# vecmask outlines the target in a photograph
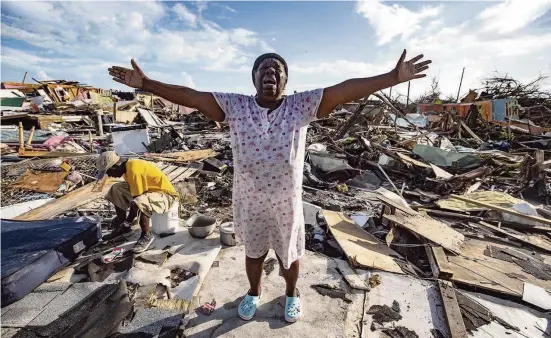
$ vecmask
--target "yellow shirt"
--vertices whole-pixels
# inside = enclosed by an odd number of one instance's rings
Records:
[[[146,192],[163,192],[178,197],[178,194],[168,178],[154,163],[148,161],[137,159],[132,159],[127,161],[125,179],[129,185],[132,196],[136,197]]]

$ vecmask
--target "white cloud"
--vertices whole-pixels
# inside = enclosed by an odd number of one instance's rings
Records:
[[[37,79],[40,80],[47,80],[51,78],[42,70],[37,73]]]
[[[202,14],[210,5],[205,1],[173,4],[162,2],[141,2],[102,2],[102,6],[89,2],[38,2],[29,7],[29,2],[10,2],[2,5],[2,38],[12,38],[39,48],[31,52],[2,46],[2,65],[24,70],[43,71],[55,78],[83,77],[89,84],[108,87],[114,85],[105,68],[113,64],[127,65],[130,58],[135,58],[144,66],[144,71],[165,72],[166,65],[188,69],[189,66],[210,71],[232,71],[241,70],[259,50],[265,50],[269,47],[256,32],[243,28],[225,29],[214,22],[205,19]],[[187,25],[169,26],[166,19],[174,14]],[[183,72],[180,77],[173,77],[174,82],[183,81],[190,85],[194,80]],[[86,64],[95,66],[87,68]]]
[[[190,26],[194,28],[197,26],[197,16],[190,11],[189,10],[184,4],[179,3],[175,5],[174,5],[172,9],[178,16],[179,18],[185,22]]]
[[[275,52],[275,48],[274,48],[271,46],[266,42],[260,39],[259,44],[261,48],[264,52]]]
[[[363,15],[370,23],[374,28],[378,41],[378,45],[383,45],[391,42],[393,38],[401,36],[402,39],[405,39],[420,29],[423,22],[427,19],[438,16],[442,10],[442,6],[437,7],[431,6],[424,7],[418,11],[413,11],[397,4],[391,5],[385,5],[379,0],[363,0],[358,2],[357,8],[357,12]]]
[[[393,69],[388,65],[376,64],[361,62],[357,62],[345,60],[338,60],[331,62],[322,62],[302,64],[290,64],[290,73],[326,75],[338,76],[344,80],[348,78],[372,76]]]
[[[185,72],[181,72],[181,77],[182,79],[181,84],[189,87],[194,88],[196,87],[194,82],[192,78],[189,74]]]
[[[533,22],[551,8],[551,0],[533,0],[529,1],[523,0],[508,0],[504,2],[490,7],[481,12],[478,17],[484,21],[483,31],[496,32],[500,34],[508,34],[524,27]]]
[[[250,46],[255,45],[258,41],[256,37],[256,33],[243,28],[236,28],[238,29],[234,29],[230,34],[230,37],[232,41],[240,45],[245,46]]]
[[[551,7],[550,0],[522,1],[513,0],[500,3],[492,3],[478,15],[457,24],[449,24],[453,11],[447,3],[445,12],[442,7],[424,7],[416,12],[400,6],[376,1],[358,2],[358,12],[364,16],[375,30],[380,43],[385,45],[386,52],[378,58],[397,60],[403,47],[408,50],[408,59],[420,53],[424,54],[426,59],[432,59],[433,63],[430,68],[425,79],[418,80],[411,82],[411,96],[415,97],[430,87],[432,77],[437,77],[444,95],[457,94],[462,68],[466,67],[462,88],[462,92],[481,87],[481,80],[495,71],[521,79],[533,79],[551,67],[551,29],[536,31],[528,28],[532,22],[546,13]],[[393,93],[405,94],[408,84],[402,84],[393,89]],[[417,27],[422,17],[422,28]],[[393,38],[402,36],[402,41]]]

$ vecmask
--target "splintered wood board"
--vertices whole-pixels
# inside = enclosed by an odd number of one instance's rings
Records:
[[[169,174],[168,175],[169,180],[173,183],[176,183],[188,177],[197,171],[196,170],[195,168],[185,167],[179,167],[179,168],[175,170]]]
[[[49,219],[66,211],[73,209],[96,199],[104,197],[112,185],[121,181],[121,179],[107,178],[102,190],[98,192],[92,192],[96,182],[92,182],[61,197],[16,217],[13,219],[27,221]]]
[[[155,158],[163,161],[172,162],[191,162],[200,160],[216,156],[216,152],[212,149],[203,149],[201,150],[193,150],[182,152],[178,152],[158,154],[149,154],[148,157]]]
[[[460,233],[443,223],[426,216],[416,215],[406,215],[397,211],[395,215],[383,215],[384,218],[401,226],[433,242],[438,244],[454,253],[461,253],[461,245],[464,241],[464,236]]]
[[[491,210],[494,210],[509,214],[515,215],[522,218],[533,221],[538,222],[549,225],[551,225],[551,220],[536,216],[531,215],[523,214],[514,210],[500,206],[487,203],[471,199],[464,196],[454,195],[452,193],[451,198],[465,202],[477,205]]]
[[[494,226],[485,222],[481,221],[477,223],[472,222],[468,223],[484,227],[491,230],[502,234],[508,237],[513,238],[523,243],[535,246],[544,251],[551,252],[551,242],[537,235],[519,235],[511,233],[503,229]]]
[[[447,256],[448,260],[453,271],[452,281],[461,283],[481,289],[515,296],[521,298],[523,294],[524,282],[528,282],[541,287],[551,292],[551,280],[540,280],[528,273],[523,271],[521,267],[515,263],[502,260],[484,255],[487,245],[509,248],[515,250],[515,248],[503,244],[473,239],[468,238],[464,243],[461,256]],[[544,260],[549,259],[550,256],[541,254]]]
[[[438,284],[444,307],[446,318],[450,332],[451,338],[466,338],[468,337],[467,333],[455,292],[455,290],[450,282],[438,280]]]
[[[375,237],[361,228],[343,214],[327,210],[323,210],[322,212],[331,232],[344,251],[350,261],[358,267],[367,268],[373,268],[381,270],[403,274],[402,270],[396,259],[403,259],[400,255],[381,242]]]

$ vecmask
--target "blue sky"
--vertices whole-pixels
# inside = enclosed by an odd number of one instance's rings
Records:
[[[462,67],[466,67],[462,92],[478,87],[482,78],[495,72],[506,73],[521,80],[529,80],[541,73],[551,76],[551,0],[511,0],[500,2],[422,2],[364,1],[249,2],[212,1],[160,2],[133,1],[115,2],[38,2],[2,1],[1,81],[20,81],[27,70],[27,78],[76,80],[98,87],[124,89],[122,85],[112,81],[106,69],[113,64],[127,66],[130,58],[135,58],[147,75],[158,80],[191,86],[201,90],[253,93],[250,71],[254,59],[263,52],[275,51],[285,57],[290,67],[288,92],[305,90],[332,85],[352,77],[376,75],[391,70],[404,47],[411,58],[420,52],[434,61],[427,78],[411,83],[412,96],[419,95],[429,88],[432,77],[437,77],[444,94],[456,94]],[[392,93],[405,93],[407,85],[401,84]]]

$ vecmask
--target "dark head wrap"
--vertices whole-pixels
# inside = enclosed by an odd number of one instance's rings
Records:
[[[286,62],[283,57],[275,53],[267,53],[260,56],[255,60],[252,71],[252,74],[253,84],[255,80],[254,75],[255,73],[258,69],[262,61],[268,58],[273,58],[278,60],[283,64],[285,72],[288,78],[288,67]]]

